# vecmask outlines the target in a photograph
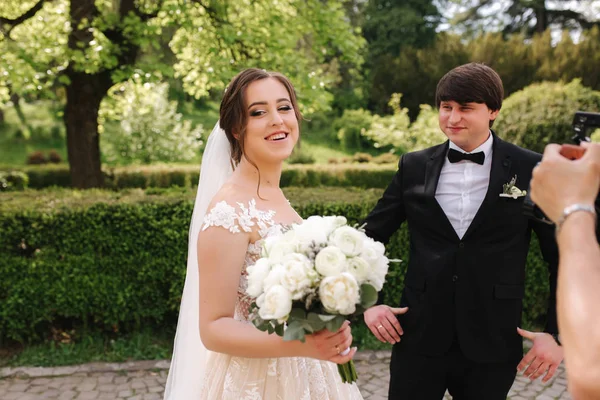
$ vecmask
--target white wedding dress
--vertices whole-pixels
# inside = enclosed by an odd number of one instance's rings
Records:
[[[236,357],[221,353],[209,352],[205,370],[200,398],[204,400],[350,400],[363,399],[356,384],[346,384],[341,382],[336,364],[311,358],[294,357],[290,358],[252,358]],[[227,229],[233,233],[257,231],[261,239],[249,245],[247,251],[239,282],[234,319],[248,323],[248,308],[254,300],[245,293],[247,282],[246,268],[260,258],[262,244],[265,238],[271,235],[281,234],[284,227],[274,221],[275,211],[262,211],[256,208],[256,204],[254,199],[247,204],[221,201],[206,213],[201,230],[214,229]]]

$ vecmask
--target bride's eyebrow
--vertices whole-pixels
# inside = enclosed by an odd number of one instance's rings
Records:
[[[269,103],[265,101],[258,101],[260,102],[255,102],[250,104],[248,107],[248,109],[256,105],[266,105]],[[277,103],[286,101],[289,102],[291,101],[287,98],[281,98],[277,100]]]

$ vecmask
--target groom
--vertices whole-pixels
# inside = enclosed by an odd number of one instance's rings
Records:
[[[446,143],[420,151],[406,154],[401,158],[398,171],[376,206],[366,219],[366,233],[373,238],[386,243],[403,222],[407,221],[410,234],[410,252],[400,309],[378,304],[365,312],[365,322],[380,341],[394,343],[390,368],[391,378],[389,392],[389,400],[440,400],[447,389],[455,400],[505,400],[516,375],[517,367],[533,380],[542,375],[548,381],[564,357],[557,335],[555,304],[558,255],[552,227],[527,218],[522,211],[523,197],[503,197],[503,186],[516,177],[515,192],[527,189],[532,172],[541,155],[500,140],[490,129],[501,108],[503,96],[503,85],[497,73],[484,64],[470,63],[451,70],[439,81],[436,92],[440,128],[449,139]],[[537,234],[544,259],[548,264],[550,287],[546,333],[536,333],[520,330],[525,280],[525,266],[532,230]],[[522,340],[519,335],[530,338],[535,345],[523,358]]]

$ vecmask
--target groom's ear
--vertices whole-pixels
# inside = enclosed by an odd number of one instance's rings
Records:
[[[499,109],[497,110],[490,110],[490,114],[489,117],[491,121],[494,121],[497,117],[500,111]]]

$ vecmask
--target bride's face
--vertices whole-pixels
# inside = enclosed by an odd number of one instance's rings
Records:
[[[299,126],[287,88],[275,78],[268,78],[252,82],[246,89],[246,110],[248,114],[244,146],[247,157],[256,162],[262,163],[280,162],[290,156],[299,136]]]

